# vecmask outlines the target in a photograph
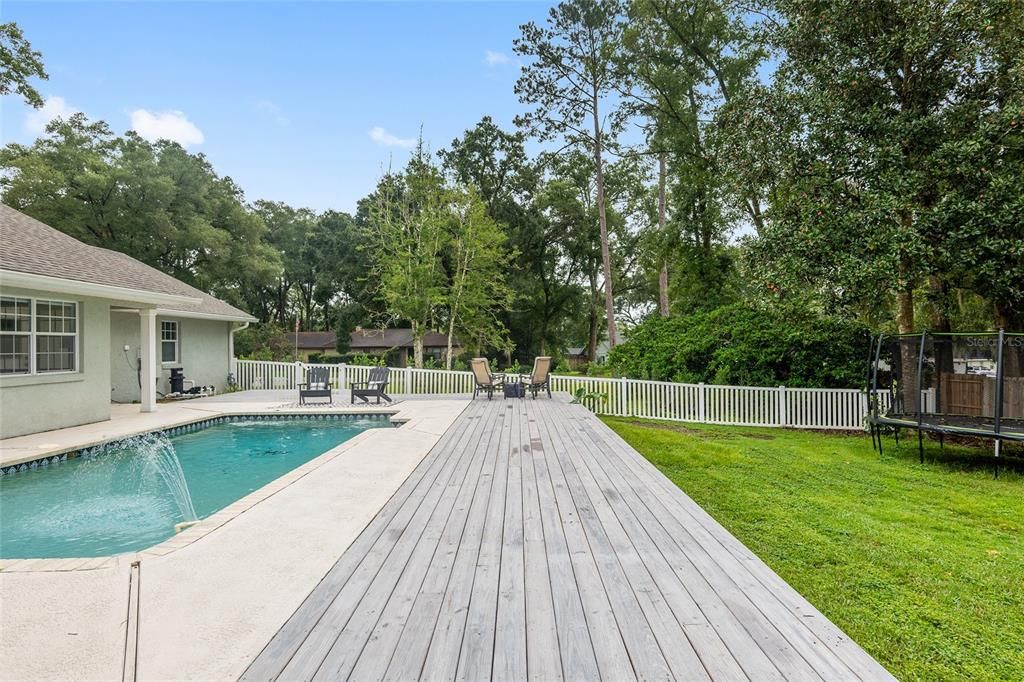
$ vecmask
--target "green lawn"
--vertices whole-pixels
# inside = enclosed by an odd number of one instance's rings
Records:
[[[891,437],[885,438],[886,456],[880,460],[867,436],[759,428],[720,427],[606,418],[606,422],[827,616],[901,679],[1024,679],[1024,484],[1023,467],[1004,472],[994,481],[990,457],[972,457],[965,448],[926,446],[926,465],[918,465],[916,437],[908,437],[898,452]]]

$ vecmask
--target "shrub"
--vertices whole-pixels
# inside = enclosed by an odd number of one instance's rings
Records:
[[[608,362],[616,372],[629,377],[682,382],[761,386],[787,385],[793,387],[860,387],[865,373],[868,332],[865,326],[841,318],[808,316],[801,320],[774,311],[757,308],[747,303],[739,303],[687,316],[668,318],[652,317],[631,330],[627,341],[613,349]]]
[[[293,345],[289,343],[287,336],[282,328],[271,322],[265,323],[255,323],[249,327],[236,333],[234,339],[235,355],[241,359],[272,361],[291,361],[295,359]]]
[[[385,366],[385,358],[378,355],[372,355],[362,352],[359,352],[352,354],[350,364],[361,366]]]

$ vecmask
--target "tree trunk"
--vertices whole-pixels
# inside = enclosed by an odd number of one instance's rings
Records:
[[[618,342],[614,311],[613,289],[608,228],[605,201],[601,133],[598,109],[598,97],[596,87],[592,95],[592,108],[594,131],[594,153],[599,221],[600,226],[603,273],[605,280],[605,302],[609,347],[614,348]]]
[[[587,355],[588,362],[596,362],[596,349],[598,341],[599,313],[599,298],[596,272],[591,267],[590,278],[590,303],[589,307]]]
[[[1024,337],[1007,337],[1003,349],[1003,371],[1004,383],[1011,378],[1020,381],[1024,381]],[[1024,331],[1024,315],[1015,312],[1003,304],[995,303],[995,320],[997,329],[1001,328],[1008,332],[1015,332]]]
[[[902,338],[900,344],[900,356],[903,409],[904,413],[917,414],[920,396],[917,390],[917,368],[919,345],[913,338]],[[896,318],[899,334],[910,334],[914,333],[914,312],[913,283],[909,277],[910,266],[905,257],[900,261],[900,288],[897,293],[897,313]]]
[[[947,333],[952,331],[949,315],[951,300],[948,282],[943,278],[937,275],[930,275],[928,279],[929,293],[928,297],[931,310],[931,331],[939,333]],[[954,370],[954,350],[950,336],[940,339],[935,345],[934,349],[937,372],[941,374],[952,374]]]
[[[455,324],[455,318],[453,313],[449,321],[449,324],[446,355],[446,370],[452,370],[452,342]]]
[[[423,369],[423,339],[424,331],[421,324],[414,320],[412,323],[413,344],[414,358],[414,368]]]
[[[666,160],[665,155],[663,151],[659,157],[659,184],[658,217],[659,231],[663,240],[665,239],[666,221]],[[659,274],[659,312],[662,317],[669,317],[668,266],[667,260],[664,256]]]

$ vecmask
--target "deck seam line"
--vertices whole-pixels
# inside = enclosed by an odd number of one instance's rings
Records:
[[[367,593],[387,563],[389,559],[400,542],[406,535],[408,531],[408,523],[403,529],[401,534],[390,547],[379,565],[376,569],[372,569],[372,575],[369,579],[365,588],[357,600],[352,611],[345,618],[338,631],[331,645],[315,670],[313,676],[314,679],[319,676],[324,664],[330,656],[330,653],[334,648],[340,638],[347,628],[352,617],[358,609],[359,604],[361,604]],[[451,469],[446,476],[443,486],[447,486],[449,481],[455,476],[460,462],[465,455],[465,451],[459,452],[452,452],[445,461],[445,468],[451,463]],[[424,495],[411,516],[410,522],[415,518],[428,496]],[[467,432],[463,432],[460,436],[459,442],[472,431]],[[413,551],[420,540],[417,539],[413,546]],[[457,454],[459,455],[452,464],[452,459]],[[438,501],[441,497],[442,489],[438,494]],[[444,470],[443,467],[438,475],[439,477]],[[339,590],[336,600],[341,594],[341,590]],[[429,515],[425,524],[430,521]],[[363,556],[364,560],[369,551]],[[361,559],[360,565],[363,563]]]
[[[604,573],[600,569],[600,564],[596,559],[590,537],[579,513],[579,502],[573,493],[560,458],[557,453],[557,446],[556,439],[552,438],[552,455],[565,482],[567,490],[580,523],[581,532],[589,550],[589,555],[595,566],[595,570],[601,582],[602,589],[604,593],[614,620],[624,648],[633,670],[633,677],[640,678],[634,658],[635,652],[631,651],[623,633],[623,628],[619,620],[620,616],[616,612],[613,605],[608,597],[608,588]],[[553,431],[547,419],[540,416],[550,437]],[[653,631],[641,608],[641,613],[653,639]]]

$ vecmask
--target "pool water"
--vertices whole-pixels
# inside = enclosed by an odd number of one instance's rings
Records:
[[[205,518],[275,479],[367,429],[389,426],[386,416],[333,417],[278,420],[234,420],[167,437],[158,434],[107,445],[65,463],[0,477],[0,559],[103,556],[145,549],[174,535],[174,525],[185,520],[187,515],[161,470],[153,465],[150,450],[158,443],[164,452],[176,452],[197,518]]]

